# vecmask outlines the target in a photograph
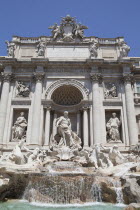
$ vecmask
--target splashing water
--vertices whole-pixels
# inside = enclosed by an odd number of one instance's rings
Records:
[[[112,182],[117,196],[116,199],[117,203],[120,204],[124,203],[122,190],[121,183],[119,180],[113,180],[113,182]]]

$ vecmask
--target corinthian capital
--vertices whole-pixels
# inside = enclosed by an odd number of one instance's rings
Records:
[[[46,109],[47,111],[51,111],[52,107],[51,106],[47,106]]]
[[[134,78],[133,74],[124,74],[123,77],[123,81],[125,82],[129,82],[134,83]]]
[[[44,77],[44,73],[42,72],[38,72],[34,73],[34,79],[37,81],[42,81]]]
[[[13,78],[13,74],[11,73],[6,73],[2,72],[1,74],[3,79],[3,81],[6,81],[4,82],[9,81],[10,82]]]
[[[103,76],[101,74],[97,73],[91,73],[90,76],[92,81],[95,81],[101,83],[102,79],[103,79]]]

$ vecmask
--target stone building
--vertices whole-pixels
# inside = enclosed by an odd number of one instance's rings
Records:
[[[117,144],[121,150],[127,150],[130,146],[138,143],[140,132],[140,57],[128,57],[129,47],[124,41],[124,37],[110,38],[99,38],[94,36],[84,37],[84,31],[88,27],[76,22],[75,18],[68,15],[61,20],[59,25],[55,24],[50,27],[52,34],[51,36],[30,37],[24,37],[14,36],[11,42],[7,41],[7,51],[8,55],[0,57],[0,149],[4,152],[10,151],[21,138],[25,138],[26,144],[29,148],[33,148],[37,146],[48,148],[50,140],[57,133],[55,123],[57,119],[66,109],[69,113],[72,125],[72,130],[78,134],[82,141],[83,148],[92,147],[94,144],[101,143],[108,146]]]

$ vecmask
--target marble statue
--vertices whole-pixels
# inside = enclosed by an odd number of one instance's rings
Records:
[[[117,145],[113,145],[112,147],[105,147],[104,145],[104,148],[101,144],[101,148],[103,149],[103,152],[107,152],[108,153],[108,157],[111,162],[112,162],[113,166],[115,166],[123,162],[124,158],[125,159],[123,155],[121,154]]]
[[[130,147],[130,150],[131,152],[140,156],[140,143],[137,143],[137,144]]]
[[[43,42],[41,40],[37,46],[37,48],[36,53],[37,51],[37,56],[44,56],[45,52],[45,43]]]
[[[56,25],[58,24],[56,22],[54,25],[49,27],[49,29],[53,29],[51,31],[53,38],[53,40],[57,40],[56,39],[60,34],[61,36],[61,30],[60,26]]]
[[[71,129],[71,122],[69,118],[68,117],[68,113],[66,110],[64,113],[64,116],[62,116],[56,120],[56,125],[58,133],[61,138],[59,144],[59,146],[64,145],[64,146],[73,147],[78,146],[79,148],[81,144],[81,140]]]
[[[12,128],[12,139],[13,141],[17,141],[21,139],[26,135],[27,121],[24,116],[24,112],[21,112],[19,117],[17,118],[16,122],[15,122],[13,127]]]
[[[87,29],[87,26],[85,26],[80,23],[78,24],[76,24],[75,28],[74,33],[76,37],[84,38],[84,29]]]
[[[122,142],[120,139],[120,135],[119,128],[121,124],[121,120],[120,120],[116,117],[116,113],[112,113],[112,116],[109,120],[106,125],[107,131],[107,138],[108,136],[107,141],[110,142]]]
[[[59,158],[61,155],[61,159],[65,159],[67,155],[68,154],[69,154],[69,158],[73,156],[73,154],[72,154],[74,150],[80,150],[82,149],[81,144],[81,140],[77,135],[77,134],[72,131],[71,126],[71,122],[68,116],[68,112],[66,111],[65,111],[63,116],[60,117],[56,119],[57,134],[51,139],[50,144],[50,149],[53,150],[57,151]],[[65,153],[65,158],[64,156]],[[68,157],[67,158],[68,160]]]
[[[96,144],[95,147],[96,154],[98,166],[102,168],[108,167],[112,167],[113,165],[110,159],[108,154],[107,153],[103,153],[105,152],[101,150],[104,149],[101,144]]]
[[[20,165],[25,163],[25,159],[23,154],[21,150],[24,144],[25,140],[26,139],[22,139],[20,142],[19,141],[17,145],[16,145],[11,153],[7,155],[3,155],[0,160],[0,162],[7,162]]]
[[[70,15],[66,15],[68,16],[62,18],[60,25],[59,27],[56,23],[54,25],[49,27],[49,29],[52,29],[51,34],[52,32],[53,40],[69,42],[73,41],[77,38],[79,39],[83,39],[84,37],[84,29],[86,29],[88,28],[80,23],[77,23],[74,17],[71,17]]]
[[[19,81],[19,83],[18,81],[16,86],[17,94],[16,96],[19,97],[29,97],[30,91],[30,90],[29,86],[25,85],[23,82]]]
[[[127,57],[130,50],[130,47],[123,41],[119,43],[120,49],[120,58]]]
[[[44,155],[40,150],[38,147],[33,150],[27,149],[29,148],[24,147],[24,148],[27,153],[26,157],[27,159],[27,164],[31,164],[36,163],[42,164],[42,160],[40,159],[43,155],[44,158]]]
[[[117,88],[115,84],[111,84],[111,87],[107,89],[105,89],[104,94],[105,94],[105,98],[113,98],[117,97]]]
[[[92,152],[89,157],[89,164],[95,167],[95,169],[102,168],[106,168],[115,166],[120,164],[124,162],[125,161],[125,157],[121,154],[117,145],[113,145],[112,147],[106,147],[101,145],[103,144],[95,144],[93,148]]]
[[[97,152],[95,146],[94,146],[92,151],[90,155],[89,156],[89,161],[90,165],[94,166],[96,170],[97,168],[98,170],[98,165]]]
[[[90,47],[89,49],[90,53],[90,57],[92,58],[96,58],[98,54],[97,51],[98,47],[98,43],[99,42],[95,41],[94,42]]]
[[[14,57],[15,47],[15,43],[9,42],[10,41],[6,41],[7,47],[7,53],[9,57]]]

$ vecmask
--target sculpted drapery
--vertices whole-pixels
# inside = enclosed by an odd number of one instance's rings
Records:
[[[119,128],[121,124],[121,121],[116,117],[116,113],[112,113],[112,118],[110,118],[106,125],[109,138],[108,137],[108,141],[121,141],[120,139],[120,135]]]
[[[81,140],[77,135],[77,134],[72,131],[71,126],[71,122],[69,118],[68,117],[68,113],[67,111],[64,112],[64,116],[62,116],[56,119],[57,134],[54,138],[53,142],[52,141],[51,144],[53,143],[53,145],[54,147],[58,146],[59,147],[66,146],[72,148],[76,148],[80,149],[81,147]],[[58,139],[60,140],[57,140]]]

